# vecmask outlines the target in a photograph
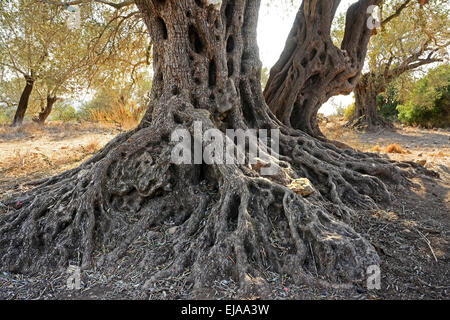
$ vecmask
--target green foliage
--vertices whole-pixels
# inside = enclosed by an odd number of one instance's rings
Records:
[[[402,123],[410,125],[420,125],[426,127],[450,127],[450,65],[446,64],[430,70],[426,76],[416,82],[406,98],[405,103],[397,106],[399,114],[399,119]]]
[[[355,103],[351,103],[345,110],[344,115],[345,120],[349,120],[347,121],[354,119],[356,114],[356,107]]]
[[[331,37],[333,42],[335,46],[340,47],[340,43],[341,44],[344,37],[345,25],[345,15],[346,14],[342,13],[336,17],[333,22],[331,30]]]
[[[58,6],[40,1],[12,1],[0,9],[0,102],[16,107],[25,84],[24,76],[32,76],[34,85],[26,116],[31,119],[33,113],[39,112],[47,96],[56,96],[62,99],[69,99],[79,96],[88,89],[94,91],[105,87],[114,88],[137,83],[148,73],[148,66],[151,62],[151,44],[143,21],[132,7],[126,7],[116,10],[93,1],[83,1],[80,5],[80,28],[74,29],[67,26],[68,10],[63,6]]]
[[[19,101],[20,95],[24,85],[25,85],[25,80],[19,78],[8,80],[6,75],[3,73],[1,73],[0,87],[0,124],[4,124],[12,120],[14,116],[14,112],[17,106],[17,102]]]
[[[72,121],[76,121],[80,119],[80,115],[77,111],[72,105],[63,103],[57,103],[53,108],[52,113],[50,117],[51,120],[57,120],[65,122]]]
[[[335,110],[334,116],[335,115],[339,117],[343,117],[345,116],[345,112],[347,108],[346,107],[342,105],[338,105]]]
[[[385,118],[389,120],[395,120],[398,116],[397,106],[401,103],[398,99],[398,89],[394,86],[388,86],[385,92],[381,94],[377,97],[377,103],[378,113]]]
[[[418,6],[416,1],[412,1],[401,11],[400,15],[381,27],[377,31],[377,35],[372,38],[369,45],[368,60],[368,67],[371,73],[375,75],[389,75],[391,71],[391,78],[394,79],[404,72],[415,69],[414,65],[418,62],[423,60],[429,56],[436,58],[443,58],[446,54],[446,47],[448,46],[449,32],[448,28],[450,9],[446,0],[429,0],[427,4],[423,6]],[[401,4],[406,1],[401,0],[385,0],[382,5],[382,20],[394,14]],[[380,77],[373,77],[374,80]]]
[[[13,113],[9,110],[5,108],[0,108],[0,125],[3,125],[8,123],[12,120],[13,116]]]

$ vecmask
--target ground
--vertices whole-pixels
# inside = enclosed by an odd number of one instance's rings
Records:
[[[51,124],[43,127],[36,124],[28,124],[19,128],[0,127],[0,194],[7,195],[24,182],[50,176],[77,166],[98,150],[121,131],[109,126],[89,123],[77,124],[52,122]]]
[[[399,126],[392,130],[388,129],[370,133],[360,133],[344,128],[344,119],[324,118],[321,124],[322,131],[330,138],[366,152],[376,152],[383,156],[394,160],[418,162],[439,174],[440,178],[422,177],[414,179],[415,187],[410,190],[401,190],[391,185],[391,190],[396,198],[393,207],[385,210],[362,212],[353,224],[356,230],[373,244],[382,259],[381,272],[381,290],[369,290],[359,288],[343,291],[306,286],[300,287],[292,284],[289,278],[284,278],[277,274],[267,273],[266,277],[270,282],[272,290],[271,296],[260,298],[277,299],[449,299],[450,292],[450,130],[431,130]],[[144,291],[140,288],[149,275],[135,274],[127,256],[141,255],[143,244],[150,244],[156,248],[166,245],[171,239],[171,235],[157,230],[151,230],[132,243],[126,255],[118,262],[116,268],[96,269],[82,273],[82,291],[68,291],[66,285],[67,274],[42,274],[29,277],[7,273],[0,274],[0,299],[150,299],[182,299],[195,298],[212,299],[237,298],[237,284],[230,279],[219,279],[209,291],[195,292],[184,283],[184,275],[160,281],[158,285]],[[24,183],[75,167],[94,153],[120,132],[115,128],[93,124],[72,124],[52,123],[43,128],[36,125],[27,125],[20,129],[0,128],[0,201],[10,194],[27,188]]]

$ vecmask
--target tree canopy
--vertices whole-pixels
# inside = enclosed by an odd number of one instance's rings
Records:
[[[365,70],[355,90],[356,97],[356,114],[352,126],[374,126],[387,123],[377,113],[377,96],[386,90],[388,85],[405,73],[410,73],[417,69],[430,64],[448,61],[448,50],[450,35],[448,27],[450,9],[446,1],[432,0],[424,4],[413,1],[385,1],[381,7],[381,26],[370,42],[367,62]]]
[[[151,43],[136,12],[126,7],[117,10],[94,2],[83,2],[83,7],[80,11],[80,25],[73,28],[66,22],[70,12],[66,7],[36,0],[30,1],[11,1],[2,6],[0,14],[0,49],[1,53],[0,66],[3,71],[2,83],[7,87],[19,79],[30,78],[33,82],[35,94],[31,97],[31,101],[76,97],[88,88],[112,87],[119,81],[131,87],[140,79],[151,61]],[[7,105],[11,107],[11,98],[5,98]],[[43,104],[38,102],[38,106]]]

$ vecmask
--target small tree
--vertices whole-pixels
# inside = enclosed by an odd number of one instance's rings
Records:
[[[50,13],[45,10],[42,10],[31,1],[9,1],[1,5],[3,10],[0,10],[0,56],[1,54],[0,63],[3,68],[8,68],[10,75],[22,76],[25,81],[25,85],[19,100],[12,124],[14,126],[21,125],[28,107],[28,103],[36,81],[40,77],[43,65],[49,59],[49,49],[52,37],[57,33],[50,24],[40,24],[35,21],[45,21],[45,16]]]

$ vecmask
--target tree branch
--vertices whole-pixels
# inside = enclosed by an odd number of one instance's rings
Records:
[[[134,4],[134,0],[128,0],[118,3],[116,3],[104,0],[76,0],[64,2],[62,2],[51,0],[40,0],[43,2],[54,5],[67,7],[73,5],[77,5],[89,2],[95,2],[110,6],[116,9],[120,9],[127,6]]]
[[[421,59],[420,57],[426,50],[426,48],[423,48],[407,58],[399,65],[391,69],[385,67],[385,70],[382,74],[378,75],[372,72],[364,74],[360,81],[370,82],[370,85],[373,91],[380,93],[384,91],[387,84],[391,83],[395,79],[404,73],[425,65],[437,62],[441,62],[444,60],[432,56],[438,50],[436,49],[430,51],[426,58]]]
[[[442,62],[443,60],[438,58],[434,58],[429,56],[430,57],[428,57],[424,59],[417,59],[413,61],[403,64],[391,70],[385,79],[390,80],[391,78],[395,78],[404,73],[408,71],[413,70],[421,66],[437,62]]]
[[[367,11],[371,5],[379,5],[383,0],[360,0],[349,7],[347,12],[345,26],[344,37],[341,46],[342,49],[347,51],[348,54],[356,61],[363,64],[367,51],[367,44],[369,41],[372,31],[367,27],[367,22],[370,15]]]
[[[388,23],[393,19],[399,16],[401,13],[407,6],[411,1],[412,0],[407,0],[401,4],[395,11],[394,13],[385,19],[381,22],[381,26],[383,26]]]

